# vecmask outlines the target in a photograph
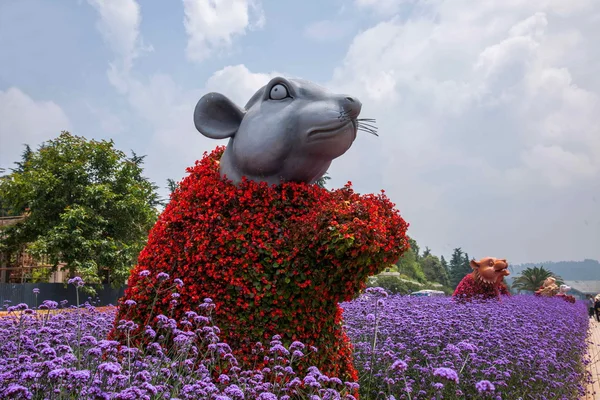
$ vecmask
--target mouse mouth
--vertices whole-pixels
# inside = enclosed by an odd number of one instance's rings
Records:
[[[324,128],[310,129],[307,135],[307,139],[311,141],[318,140],[322,140],[334,137],[348,130],[349,126],[354,131],[356,131],[356,125],[353,119],[340,125],[330,128]]]

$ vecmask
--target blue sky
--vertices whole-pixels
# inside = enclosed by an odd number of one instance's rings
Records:
[[[360,134],[352,148],[331,166],[332,186],[337,187],[350,180],[361,193],[385,189],[410,224],[410,234],[436,254],[449,255],[454,247],[461,247],[474,257],[499,256],[514,262],[600,258],[600,77],[600,51],[594,39],[600,36],[600,3],[593,0],[578,0],[568,3],[557,0],[508,1],[478,4],[465,0],[340,0],[295,2],[276,0],[186,0],[158,1],[124,0],[6,0],[0,3],[0,167],[10,167],[18,158],[24,142],[36,146],[65,129],[89,138],[113,138],[118,148],[147,155],[146,174],[164,189],[166,178],[182,179],[186,167],[220,143],[202,137],[192,126],[192,112],[196,102],[206,91],[221,91],[242,106],[253,92],[277,74],[313,80],[333,90],[357,96],[363,103],[363,116],[377,118],[381,138]]]

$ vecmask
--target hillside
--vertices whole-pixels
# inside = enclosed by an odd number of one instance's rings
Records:
[[[510,266],[511,278],[513,278],[519,275],[521,271],[529,267],[542,266],[560,276],[565,280],[600,280],[600,262],[596,260],[586,259],[582,261],[570,261],[550,262],[530,263]]]

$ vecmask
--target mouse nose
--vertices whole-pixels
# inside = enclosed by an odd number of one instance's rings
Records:
[[[362,103],[358,99],[354,97],[344,95],[342,101],[342,107],[345,113],[349,115],[352,118],[356,118],[360,113],[362,107]]]

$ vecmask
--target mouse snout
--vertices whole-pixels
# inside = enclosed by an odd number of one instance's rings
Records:
[[[362,103],[355,97],[348,96],[344,95],[341,100],[341,105],[344,112],[353,119],[357,117],[360,113],[362,107]]]

